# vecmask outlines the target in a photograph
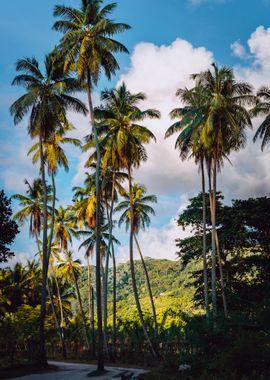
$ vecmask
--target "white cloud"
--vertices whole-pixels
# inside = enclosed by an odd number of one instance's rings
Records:
[[[165,259],[176,260],[177,258],[176,254],[175,239],[178,238],[183,238],[189,235],[189,231],[184,231],[179,228],[176,223],[174,219],[172,219],[169,224],[165,225],[160,228],[151,227],[145,231],[139,233],[138,239],[143,256],[158,259],[167,258]],[[128,260],[129,254],[129,246],[122,246],[117,253],[117,262],[124,262]],[[134,243],[134,258],[139,260],[139,254],[135,242]]]
[[[270,81],[270,48],[269,50],[270,42],[270,28],[264,28],[263,26],[259,26],[251,35],[247,42],[249,50],[248,54],[252,60],[248,66],[238,66],[235,68],[237,76],[241,79],[249,81],[256,89],[260,86],[266,84]]]
[[[243,46],[239,40],[236,41],[230,45],[232,52],[233,55],[239,58],[243,59],[247,58],[247,55],[245,47]]]
[[[11,192],[21,192],[25,190],[24,179],[27,179],[31,181],[34,177],[38,175],[38,168],[33,166],[31,159],[31,157],[27,156],[27,153],[33,143],[27,135],[22,133],[22,131],[14,128],[13,135],[14,139],[3,144],[2,145],[0,155],[0,163],[2,169],[0,173],[0,179],[5,189]]]

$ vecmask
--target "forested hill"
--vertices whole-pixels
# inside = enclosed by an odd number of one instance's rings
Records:
[[[194,309],[194,304],[192,300],[194,292],[194,288],[190,286],[192,274],[194,270],[198,269],[198,265],[193,263],[182,269],[178,261],[173,261],[165,259],[159,259],[145,258],[146,265],[148,270],[152,290],[158,314],[160,312],[163,314],[168,307],[178,311],[189,312]],[[129,262],[122,263],[117,266],[117,301],[120,314],[122,314],[120,310],[128,307],[133,310],[135,306],[131,280]],[[135,261],[136,275],[138,291],[145,310],[149,309],[150,305],[148,298],[148,294],[144,271],[140,261]],[[80,284],[83,298],[85,303],[87,303],[87,268],[84,266]],[[108,297],[110,304],[112,300],[112,268],[110,268],[109,275],[109,292]],[[95,286],[95,268],[91,267],[91,281],[94,288]]]

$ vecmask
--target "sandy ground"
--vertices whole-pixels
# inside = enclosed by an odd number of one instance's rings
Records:
[[[90,372],[95,370],[96,366],[91,364],[71,363],[67,363],[51,361],[48,363],[57,367],[57,371],[53,372],[38,374],[28,375],[20,377],[12,378],[11,380],[21,379],[34,380],[80,380],[87,379],[98,380],[121,379],[121,374],[133,373],[135,380],[138,375],[146,372],[145,370],[137,369],[132,369],[112,367],[106,367],[107,373],[101,376],[95,377],[89,377],[87,376]]]

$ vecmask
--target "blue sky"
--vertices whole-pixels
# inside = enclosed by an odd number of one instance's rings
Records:
[[[96,93],[106,86],[115,86],[119,79],[124,79],[133,91],[145,91],[149,98],[145,106],[156,106],[167,114],[176,88],[183,84],[188,85],[188,76],[193,70],[204,69],[214,59],[220,64],[233,65],[240,79],[249,79],[255,87],[270,80],[268,60],[270,47],[269,15],[270,9],[270,1],[264,0],[249,1],[239,0],[147,0],[120,0],[114,16],[116,20],[129,23],[133,28],[118,38],[129,48],[131,55],[122,55],[118,57],[121,69],[116,77],[109,83],[103,78]],[[15,128],[8,110],[12,102],[21,94],[21,90],[10,85],[15,73],[15,63],[17,59],[34,55],[39,60],[52,49],[59,39],[60,35],[50,29],[54,21],[52,14],[54,5],[59,3],[74,6],[78,4],[80,0],[48,0],[39,2],[32,0],[15,0],[1,4],[0,27],[0,43],[2,50],[0,65],[0,137],[1,141],[0,162],[0,185],[9,195],[23,191],[23,179],[36,177],[38,171],[25,156],[30,144],[24,122]],[[199,179],[197,170],[191,163],[181,164],[175,153],[166,153],[168,148],[160,137],[155,147],[150,147],[149,163],[137,173],[138,181],[145,183],[151,192],[158,195],[157,217],[153,219],[152,228],[141,237],[147,255],[172,258],[174,253],[173,240],[179,233],[172,221],[179,209],[185,205],[188,198],[199,192]],[[225,174],[220,179],[220,184],[228,201],[235,196],[261,195],[269,192],[269,178],[266,173],[268,154],[259,155],[258,147],[248,146],[246,151],[232,158],[234,166],[225,168]],[[70,171],[68,175],[60,172],[57,179],[58,197],[61,203],[68,203],[71,196],[71,189],[82,177],[82,168],[83,158],[79,151],[70,150]],[[13,249],[22,259],[35,251],[33,244],[29,239],[25,227],[16,241]],[[81,138],[87,129],[87,121],[73,116],[73,121],[78,130],[78,134]],[[166,117],[156,126],[158,135],[162,136],[169,125]],[[124,259],[127,251],[125,245],[126,241],[124,232],[118,232],[125,246],[119,250],[119,256]],[[171,170],[165,165],[167,160],[176,167]],[[176,73],[179,61],[179,74]]]

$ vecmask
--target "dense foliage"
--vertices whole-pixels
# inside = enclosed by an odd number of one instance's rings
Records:
[[[19,232],[17,223],[13,219],[12,221],[12,216],[11,201],[5,194],[2,189],[0,192],[0,262],[6,262],[10,257],[14,255],[9,246],[13,243],[16,236]]]

